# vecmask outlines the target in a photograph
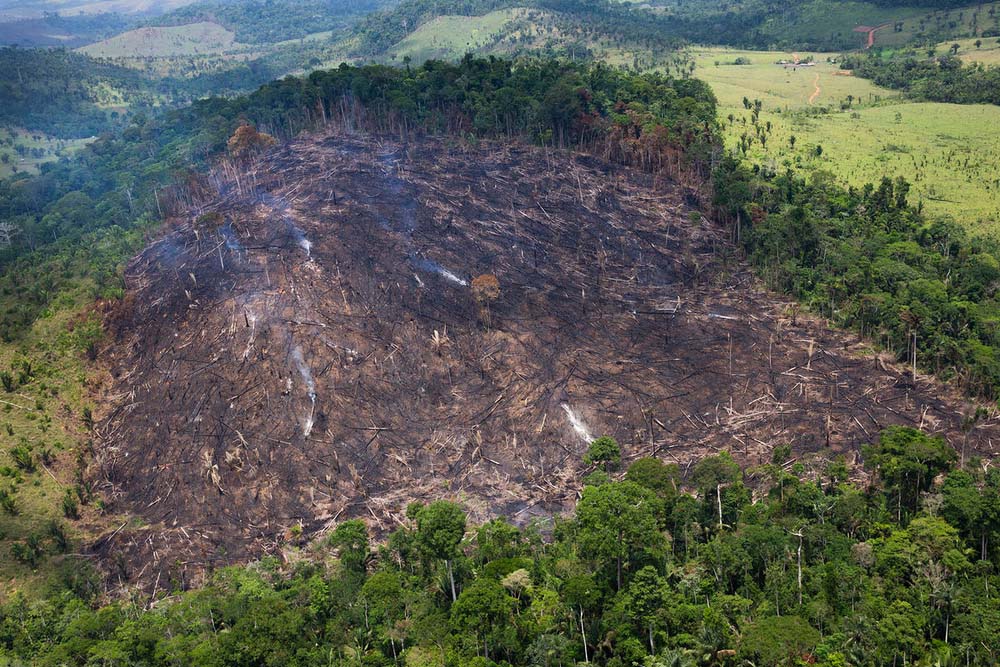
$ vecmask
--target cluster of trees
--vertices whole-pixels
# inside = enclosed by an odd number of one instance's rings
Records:
[[[594,465],[573,516],[519,529],[502,518],[471,528],[460,505],[442,500],[408,508],[408,521],[373,548],[363,522],[348,520],[284,566],[275,559],[217,571],[205,587],[185,592],[168,577],[161,577],[159,599],[151,606],[142,596],[98,605],[99,580],[76,560],[67,563],[44,601],[16,595],[0,607],[0,657],[42,665],[456,665],[636,665],[881,666],[893,664],[995,664],[1000,657],[1000,471],[972,462],[960,469],[948,444],[910,428],[892,427],[864,452],[874,482],[865,488],[850,484],[844,464],[833,460],[818,479],[805,479],[786,447],[776,447],[771,464],[744,472],[726,452],[699,461],[685,484],[676,466],[650,457],[636,460],[619,480],[620,450],[610,438],[594,441],[589,459]],[[753,477],[765,493],[755,502],[747,482]],[[54,550],[55,537],[36,543],[37,550]]]
[[[921,100],[962,104],[1000,104],[1000,67],[987,67],[980,63],[966,64],[953,54],[940,57],[920,58],[912,55],[907,57],[884,57],[876,52],[865,56],[858,55],[846,56],[842,62],[842,68],[854,70],[856,75],[869,79],[881,86],[904,91],[911,97]]]

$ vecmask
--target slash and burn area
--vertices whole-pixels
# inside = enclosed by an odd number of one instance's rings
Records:
[[[109,369],[98,423],[94,473],[112,508],[139,519],[97,542],[98,552],[117,557],[126,578],[155,571],[186,581],[207,567],[279,551],[290,541],[304,540],[349,517],[364,517],[377,532],[400,525],[409,501],[453,497],[466,505],[474,522],[504,513],[520,523],[570,508],[577,495],[589,438],[608,434],[620,441],[626,460],[653,455],[678,464],[683,474],[700,457],[726,448],[747,465],[768,462],[774,446],[791,444],[796,459],[809,465],[838,454],[857,465],[860,448],[890,424],[912,425],[960,441],[964,403],[939,384],[912,377],[870,352],[856,339],[797,315],[794,307],[757,288],[721,229],[697,215],[681,187],[589,157],[511,144],[468,147],[431,139],[403,143],[360,136],[314,134],[272,151],[249,166],[221,169],[205,183],[202,201],[126,267],[127,296],[105,319],[112,342],[102,356]],[[991,417],[968,434],[968,451],[990,456],[999,432]]]

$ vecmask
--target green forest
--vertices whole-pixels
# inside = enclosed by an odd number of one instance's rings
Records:
[[[0,656],[35,665],[371,665],[527,665],[545,667],[575,664],[668,666],[723,665],[989,665],[1000,659],[1000,575],[1000,473],[971,460],[961,468],[950,445],[913,429],[896,427],[885,430],[864,455],[877,483],[853,486],[842,461],[832,461],[818,480],[804,480],[787,447],[776,447],[771,464],[744,471],[725,452],[704,458],[692,468],[685,488],[677,467],[651,458],[635,460],[617,482],[621,453],[611,438],[595,439],[586,458],[593,468],[572,518],[518,528],[502,519],[471,527],[460,504],[444,500],[409,506],[406,523],[375,543],[361,520],[345,521],[289,563],[270,557],[250,566],[219,569],[204,587],[184,592],[180,564],[150,609],[144,595],[96,607],[99,577],[71,553],[60,557],[62,565],[43,601],[16,595],[0,607]],[[26,542],[24,558],[67,552],[72,546],[54,536]],[[751,489],[760,485],[767,493],[754,501]]]

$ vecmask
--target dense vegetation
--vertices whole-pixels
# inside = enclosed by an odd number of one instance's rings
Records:
[[[704,458],[692,468],[686,493],[677,467],[648,457],[632,463],[621,481],[611,481],[621,457],[615,442],[604,437],[594,442],[588,459],[598,470],[591,474],[572,518],[520,529],[500,519],[470,529],[461,506],[444,500],[408,508],[408,521],[374,550],[362,521],[343,521],[327,538],[280,564],[277,559],[218,571],[204,588],[181,593],[181,578],[160,582],[160,599],[147,610],[144,596],[95,607],[100,581],[68,556],[48,598],[38,602],[16,595],[0,608],[0,656],[42,665],[446,665],[639,665],[876,666],[912,664],[988,665],[1000,659],[1000,472],[977,464],[955,467],[955,453],[945,442],[909,428],[892,427],[864,452],[876,482],[868,488],[849,484],[844,464],[833,460],[817,480],[806,480],[784,446],[775,447],[771,464],[743,472],[727,452]],[[56,538],[36,538],[37,551],[66,551]],[[752,502],[748,478],[763,483],[767,494]]]
[[[857,55],[844,57],[842,64],[844,68],[854,70],[855,74],[872,80],[876,84],[889,88],[906,91],[911,97],[922,100],[963,104],[1000,104],[1000,67],[987,67],[980,64],[968,65],[952,54],[936,58],[900,57],[884,57],[876,53],[865,56]]]
[[[107,129],[111,112],[109,107],[128,103],[139,106],[152,103],[148,82],[132,70],[98,62],[79,54],[61,49],[24,49],[9,47],[0,50],[0,122],[43,132],[62,138],[93,136]]]
[[[990,239],[969,236],[960,225],[943,221],[929,221],[906,202],[909,186],[903,179],[846,190],[835,184],[831,174],[816,173],[809,180],[789,172],[762,181],[738,166],[717,171],[717,200],[727,207],[742,202],[736,209],[747,228],[741,233],[750,257],[771,287],[793,295],[835,323],[853,328],[897,354],[900,360],[915,362],[945,378],[953,378],[968,391],[996,399],[1000,392],[1000,340],[996,326],[1000,311],[997,289],[1000,284],[1000,246]]]
[[[50,47],[55,46],[72,48],[106,38],[129,28],[131,22],[121,15],[109,13],[89,14],[81,14],[69,16],[53,12],[45,14],[41,17],[4,22],[0,22],[0,45],[16,45],[24,47]]]

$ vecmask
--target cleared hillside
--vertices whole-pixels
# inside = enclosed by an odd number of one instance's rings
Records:
[[[111,374],[97,431],[97,473],[115,509],[143,520],[97,543],[102,552],[166,568],[177,558],[194,569],[280,548],[283,540],[310,535],[347,516],[365,516],[381,529],[393,528],[412,499],[459,497],[478,519],[504,513],[520,521],[567,508],[575,496],[589,438],[608,433],[621,441],[627,459],[650,454],[680,463],[682,472],[707,453],[727,448],[746,463],[767,462],[775,445],[790,444],[801,462],[841,453],[856,463],[859,449],[890,423],[918,426],[960,443],[963,405],[937,384],[917,382],[864,350],[856,340],[794,315],[795,309],[756,288],[720,232],[692,209],[676,187],[592,159],[518,146],[469,149],[431,140],[408,145],[335,136],[300,139],[270,155],[255,169],[215,183],[222,194],[190,214],[128,265],[128,296],[106,319],[115,339],[103,355]],[[989,455],[997,427],[987,421],[969,436],[968,450]],[[497,278],[500,296],[477,300],[471,287],[483,273]]]
[[[146,27],[128,31],[107,39],[83,47],[77,50],[94,58],[147,58],[177,56],[192,56],[216,53],[242,47],[236,42],[234,33],[215,23],[204,21],[180,26]]]

